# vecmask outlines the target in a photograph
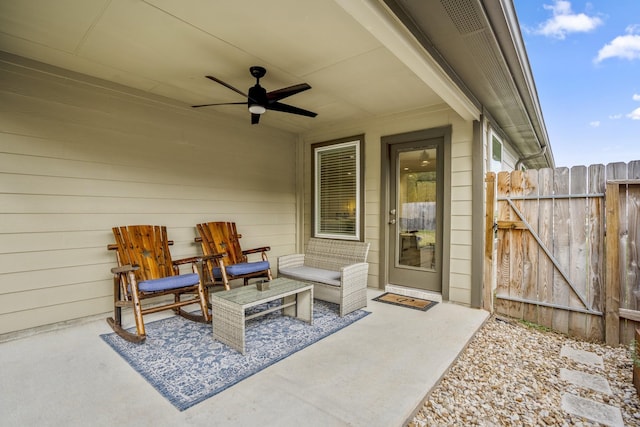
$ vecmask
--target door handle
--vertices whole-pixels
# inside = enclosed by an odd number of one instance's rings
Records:
[[[396,219],[390,219],[388,223],[392,225],[395,224],[396,224]]]

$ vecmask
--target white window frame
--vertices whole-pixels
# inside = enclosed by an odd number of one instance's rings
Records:
[[[362,190],[362,153],[363,137],[352,137],[336,141],[312,145],[313,157],[313,228],[312,233],[314,237],[322,238],[360,241],[362,238]],[[339,149],[343,149],[346,147],[355,147],[355,157],[353,160],[355,164],[355,206],[353,206],[355,219],[355,223],[354,234],[336,233],[327,232],[320,229],[322,223],[320,219],[322,214],[320,201],[322,196],[319,179],[320,177],[320,154],[327,151]]]

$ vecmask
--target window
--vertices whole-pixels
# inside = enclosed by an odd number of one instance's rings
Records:
[[[363,195],[361,179],[362,167],[362,159],[361,148],[363,141],[363,137],[354,137],[332,142],[315,144],[311,147],[314,155],[313,163],[314,186],[313,191],[313,233],[315,237],[354,240],[361,240],[363,224],[361,219],[362,213]]]
[[[492,133],[492,146],[491,167],[491,171],[496,173],[502,171],[502,143],[496,135]]]

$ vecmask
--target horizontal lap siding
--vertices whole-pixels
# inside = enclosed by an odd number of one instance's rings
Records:
[[[459,133],[454,131],[452,136],[451,183],[451,225],[450,278],[449,301],[466,304],[471,304],[472,242],[472,200],[473,196],[472,185],[472,137],[470,127],[468,135],[461,125]]]
[[[242,247],[271,246],[270,259],[295,250],[296,228],[295,166],[296,136],[268,128],[223,118],[214,111],[196,111],[168,100],[146,98],[112,86],[84,82],[83,78],[63,72],[58,75],[0,61],[0,334],[106,312],[112,309],[112,283],[109,269],[115,265],[115,255],[105,248],[113,239],[110,227],[131,224],[161,224],[167,226],[174,259],[201,254],[194,242],[196,224],[204,221],[225,220],[235,221],[243,238]]]

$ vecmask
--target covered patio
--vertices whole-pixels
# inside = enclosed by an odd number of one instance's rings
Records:
[[[111,331],[103,318],[97,316],[31,335],[23,334],[0,344],[0,411],[5,426],[48,425],[83,426],[89,425],[153,426],[171,425],[358,426],[399,426],[406,422],[488,316],[488,312],[451,303],[440,303],[426,312],[370,301],[382,291],[369,290],[368,316],[181,413],[100,339],[99,335]],[[156,319],[167,315],[158,312]]]

